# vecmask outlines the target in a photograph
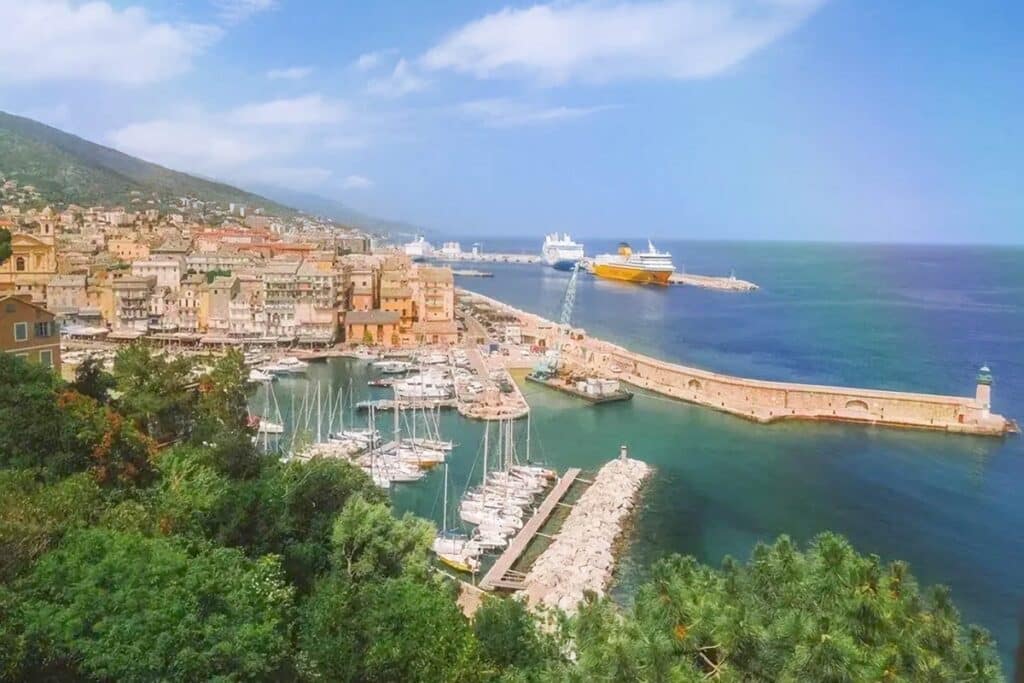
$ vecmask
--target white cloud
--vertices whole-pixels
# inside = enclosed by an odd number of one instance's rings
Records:
[[[347,108],[342,102],[325,98],[319,94],[312,94],[301,97],[275,100],[244,105],[233,110],[229,116],[238,123],[249,125],[299,125],[320,124],[338,122],[346,116]]]
[[[220,29],[207,25],[162,23],[152,20],[143,8],[134,6],[119,10],[104,2],[91,2],[79,5],[63,0],[0,0],[0,24],[4,36],[0,40],[0,83],[36,82],[46,80],[85,80],[137,85],[163,80],[187,71],[196,57],[221,35]]]
[[[370,71],[378,67],[386,56],[394,50],[381,50],[362,54],[353,63],[353,67],[357,70],[363,72]]]
[[[614,108],[610,105],[579,107],[556,106],[552,107],[539,106],[504,98],[494,98],[465,102],[458,106],[458,110],[463,114],[489,127],[511,127],[547,124],[582,118],[598,112]]]
[[[197,117],[187,117],[183,119],[160,119],[132,124],[114,131],[108,137],[118,150],[188,172],[213,173],[240,166],[267,157],[276,149],[262,140],[229,126],[207,121]]]
[[[359,190],[371,188],[373,186],[373,182],[369,179],[360,175],[349,175],[342,180],[341,187],[345,190]]]
[[[429,69],[449,69],[481,78],[516,77],[532,79],[551,86],[571,81],[600,82],[636,78],[694,79],[720,74],[797,27],[826,0],[665,0],[635,4],[619,2],[575,2],[537,5],[524,9],[504,9],[462,26],[423,56],[422,63]]]
[[[275,80],[300,80],[306,78],[313,72],[313,68],[308,66],[295,67],[272,69],[266,72],[267,79]]]
[[[252,16],[275,8],[277,4],[276,0],[212,0],[220,18],[227,23],[238,23],[247,19]]]
[[[368,91],[373,94],[388,97],[399,97],[426,89],[430,85],[428,80],[416,74],[414,70],[405,59],[400,59],[395,66],[388,78],[371,81],[368,87]]]

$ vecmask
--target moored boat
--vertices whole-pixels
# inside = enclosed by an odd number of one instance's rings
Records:
[[[670,253],[658,251],[650,241],[648,241],[648,250],[644,252],[634,252],[628,243],[620,243],[616,254],[603,254],[595,257],[592,268],[593,274],[601,278],[646,284],[667,285],[675,269]]]

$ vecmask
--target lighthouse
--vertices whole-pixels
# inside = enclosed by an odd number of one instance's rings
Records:
[[[991,406],[991,390],[993,382],[992,374],[990,369],[987,365],[983,365],[980,369],[977,377],[976,394],[976,402],[982,410],[984,415],[988,417]]]

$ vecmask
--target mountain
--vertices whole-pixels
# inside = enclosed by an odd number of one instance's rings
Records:
[[[380,218],[363,213],[346,205],[342,202],[311,193],[289,189],[267,184],[251,184],[252,189],[264,196],[287,205],[292,206],[305,212],[334,220],[340,223],[377,233],[395,236],[410,236],[429,233],[424,228],[404,222]]]
[[[143,202],[151,198],[168,207],[176,203],[177,198],[187,196],[225,205],[232,202],[255,208],[262,207],[270,214],[291,215],[296,212],[289,207],[223,183],[203,179],[147,162],[32,120],[0,111],[0,176],[17,181],[20,186],[33,185],[45,203],[91,205],[123,205],[130,208],[134,199]]]

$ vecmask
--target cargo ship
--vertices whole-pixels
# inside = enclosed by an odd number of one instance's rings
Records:
[[[647,284],[667,285],[675,269],[670,253],[658,251],[650,241],[648,241],[648,250],[644,252],[634,252],[628,243],[619,243],[618,254],[605,254],[596,256],[593,262],[592,271],[594,275],[604,278]]]
[[[571,271],[576,264],[584,258],[584,249],[583,245],[573,241],[569,234],[562,234],[554,233],[546,236],[541,253],[545,262],[557,270]]]

